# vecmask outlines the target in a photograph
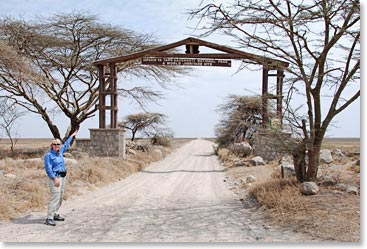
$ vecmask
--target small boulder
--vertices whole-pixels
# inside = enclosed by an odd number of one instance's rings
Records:
[[[248,183],[255,182],[257,180],[256,177],[255,177],[251,175],[246,177],[245,177],[242,179],[240,180],[244,183]]]
[[[343,152],[339,149],[335,149],[332,151],[332,155],[333,159],[337,160],[338,161],[343,161],[347,159],[347,158]]]
[[[320,150],[320,163],[323,163],[330,164],[333,160],[331,153],[331,151],[327,149],[322,149],[324,150]]]
[[[259,156],[255,156],[257,157],[252,158],[250,161],[251,164],[255,166],[264,165],[265,165],[263,158]]]
[[[243,142],[239,143],[235,143],[229,147],[230,149],[234,154],[238,156],[245,157],[249,156],[252,152],[252,148],[250,144],[246,142]]]
[[[333,177],[329,175],[325,175],[325,176],[320,177],[320,179],[319,179],[322,185],[329,186],[335,185],[337,182],[335,178],[336,177]]]
[[[341,183],[340,183],[336,185],[336,187],[345,192],[349,193],[358,194],[358,188],[354,186]]]
[[[246,164],[243,160],[239,159],[235,159],[233,163],[234,166],[237,167],[242,167],[246,165]]]
[[[284,178],[290,178],[296,176],[295,170],[293,165],[289,165],[285,166],[280,166],[283,167]]]
[[[13,174],[7,173],[8,174],[4,174],[4,177],[11,179],[13,179],[17,178],[17,176]]]
[[[318,193],[319,191],[319,189],[316,183],[314,182],[303,182],[301,185],[301,193],[305,195],[313,195]]]

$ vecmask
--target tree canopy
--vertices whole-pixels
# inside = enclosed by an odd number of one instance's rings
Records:
[[[245,1],[231,1],[225,4],[209,4],[190,12],[192,18],[199,18],[198,29],[202,30],[204,36],[219,32],[235,39],[240,47],[268,57],[274,57],[290,63],[286,70],[285,85],[286,93],[285,97],[286,110],[292,119],[287,119],[293,127],[299,129],[309,159],[308,161],[306,179],[311,180],[316,178],[318,169],[321,144],[328,128],[334,118],[360,97],[360,0],[312,0],[308,1],[278,0],[247,0]],[[296,102],[299,106],[295,107]]]
[[[156,133],[157,129],[159,129],[161,125],[164,125],[166,117],[164,114],[156,113],[139,113],[137,114],[133,114],[126,116],[125,120],[119,123],[119,127],[122,127],[127,129],[131,131],[132,135],[131,137],[131,141],[134,141],[135,137],[138,132],[143,133],[144,133],[149,136],[149,135],[153,134],[154,136],[157,132]]]
[[[234,142],[240,142],[247,139],[250,142],[252,134],[257,127],[261,126],[262,120],[261,114],[262,110],[262,102],[261,97],[242,96],[234,95],[228,95],[224,103],[217,107],[217,111],[221,113],[221,117],[219,122],[216,126],[215,132],[218,142],[220,146],[225,146],[230,144]]]
[[[92,117],[98,109],[98,88],[97,69],[91,64],[96,60],[138,52],[157,45],[152,36],[145,34],[139,34],[134,31],[100,22],[96,16],[77,12],[75,13],[54,15],[49,18],[41,18],[37,20],[21,20],[6,18],[0,21],[0,53],[5,54],[5,58],[0,55],[0,97],[11,99],[27,110],[40,116],[47,124],[53,136],[57,138],[61,137],[58,125],[54,121],[55,115],[61,115],[69,120],[69,128],[66,132],[64,138],[68,137],[84,121]],[[130,75],[155,80],[163,87],[172,78],[182,73],[182,69],[141,65],[140,61],[132,61],[118,66],[121,78]],[[157,100],[160,96],[158,92],[146,88],[136,87],[131,89],[119,88],[120,93],[135,100],[143,106],[145,100]]]

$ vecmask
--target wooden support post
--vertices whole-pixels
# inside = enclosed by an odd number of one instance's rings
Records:
[[[263,70],[262,87],[262,123],[263,127],[267,127],[268,125],[268,76],[269,78],[268,71],[269,71],[267,67],[265,66],[263,66]]]
[[[110,110],[110,128],[117,128],[118,101],[117,88],[117,72],[115,64],[110,63],[109,68],[109,73],[106,72],[104,65],[98,65],[99,87],[99,128],[106,128],[106,110]],[[108,96],[110,99],[110,105],[106,106],[106,99]]]
[[[283,85],[284,71],[278,69],[277,72],[277,90],[276,94],[277,98],[277,116],[281,122],[282,124],[282,101],[283,97],[282,95]]]
[[[117,116],[118,112],[117,83],[117,74],[116,65],[111,63],[109,66],[110,66],[110,78],[110,99],[111,103],[110,110],[111,113],[110,118],[110,123],[112,129],[117,128],[117,124],[118,124],[117,120],[118,118]]]
[[[104,95],[105,87],[105,73],[104,66],[102,65],[98,65],[98,69],[99,85],[99,102],[98,106],[99,110],[99,128],[105,128],[106,126],[105,119],[106,115],[105,100],[105,93]]]

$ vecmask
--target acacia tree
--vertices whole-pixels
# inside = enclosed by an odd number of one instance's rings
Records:
[[[159,125],[163,125],[165,122],[166,117],[164,114],[156,113],[140,113],[136,114],[132,114],[127,116],[124,121],[120,122],[117,126],[125,128],[129,130],[130,130],[132,134],[131,141],[134,141],[136,136],[137,132],[145,132],[146,134],[147,135],[152,134],[156,134],[157,129],[154,127],[158,127]]]
[[[31,72],[39,77],[24,77],[23,71],[14,70],[14,64],[17,65],[17,61],[6,61],[0,62],[0,82],[1,96],[10,99],[27,110],[40,116],[47,124],[51,132],[56,139],[61,137],[58,126],[54,121],[55,115],[62,115],[69,120],[69,127],[65,135],[64,140],[72,133],[87,119],[92,117],[98,109],[98,82],[96,69],[92,64],[95,60],[124,55],[150,48],[157,45],[151,36],[138,34],[130,30],[101,23],[95,16],[79,13],[66,14],[56,15],[49,18],[42,18],[37,21],[26,21],[7,18],[0,21],[0,39],[8,48],[12,48],[12,53],[22,60],[30,64]],[[118,66],[121,77],[132,75],[157,80],[160,85],[164,86],[167,80],[180,73],[182,69],[167,67],[158,67],[142,65],[137,60]],[[120,88],[119,92],[126,96],[130,96],[140,104],[144,104],[144,99],[155,100],[161,96],[157,92],[140,87],[129,89]]]
[[[261,125],[262,121],[261,113],[262,111],[262,102],[261,97],[244,96],[232,95],[228,95],[225,101],[222,105],[218,106],[217,111],[221,113],[221,118],[216,126],[215,131],[216,136],[218,142],[220,146],[226,146],[238,140],[246,139],[251,140],[251,135],[252,131]]]
[[[204,36],[218,31],[235,39],[241,47],[269,57],[276,57],[288,62],[286,81],[288,92],[287,96],[293,96],[293,99],[286,100],[290,106],[298,91],[297,101],[302,101],[305,110],[304,114],[300,113],[301,108],[295,108],[299,111],[292,114],[295,118],[291,124],[300,129],[304,146],[300,150],[304,155],[298,160],[305,163],[305,150],[308,154],[307,171],[303,180],[314,180],[317,176],[321,145],[326,132],[333,119],[351,104],[360,97],[360,0],[313,0],[307,1],[275,0],[247,0],[245,1],[234,1],[229,6],[210,4],[190,12],[192,18],[198,18],[206,24],[202,26]]]
[[[0,99],[0,130],[4,131],[6,136],[9,138],[10,144],[10,149],[13,154],[15,147],[15,146],[18,141],[17,132],[15,125],[16,125],[16,121],[24,114],[23,112],[19,110],[19,108],[15,103],[11,103],[8,99]]]

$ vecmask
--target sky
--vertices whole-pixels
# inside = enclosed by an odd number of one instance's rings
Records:
[[[188,20],[187,10],[199,7],[200,0],[112,0],[108,1],[102,0],[65,0],[61,1],[49,0],[0,0],[1,4],[0,11],[0,16],[10,16],[18,18],[31,19],[36,16],[46,17],[59,13],[68,13],[74,11],[85,11],[98,16],[102,22],[120,26],[137,32],[154,34],[157,40],[163,44],[167,44],[181,40],[191,36],[200,35],[194,28],[197,22]],[[214,128],[221,115],[215,111],[218,105],[224,103],[225,97],[231,94],[245,95],[260,94],[262,72],[244,70],[236,74],[240,62],[232,61],[232,68],[210,67],[192,67],[191,75],[178,79],[175,83],[180,87],[173,87],[169,90],[159,89],[157,84],[150,84],[153,88],[158,89],[163,93],[165,98],[161,100],[156,104],[149,104],[148,111],[163,113],[168,117],[167,124],[173,131],[176,137],[214,137]],[[361,117],[361,101],[358,100],[335,118],[334,124],[327,132],[326,137],[360,137]],[[32,114],[28,114],[22,117],[21,123],[18,127],[18,136],[23,138],[45,138],[53,136],[46,125],[39,117]],[[119,100],[119,121],[128,114],[142,112],[137,107],[127,100]],[[98,112],[96,116],[82,124],[78,136],[88,138],[90,128],[98,128]],[[224,36],[214,35],[202,39],[235,48],[236,44]],[[118,83],[126,87],[132,87],[137,84],[137,80],[120,79]],[[68,123],[56,117],[56,123],[60,127],[61,135],[65,133]]]

